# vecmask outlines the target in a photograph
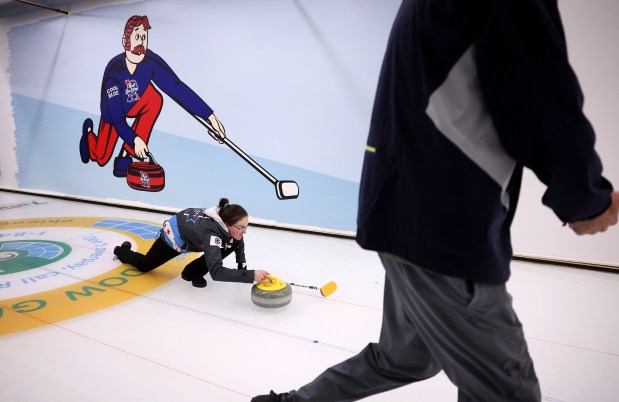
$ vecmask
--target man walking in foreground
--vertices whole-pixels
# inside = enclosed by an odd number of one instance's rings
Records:
[[[576,77],[569,64],[565,39],[556,0],[480,1],[460,0],[404,0],[396,17],[386,52],[376,96],[361,181],[357,241],[363,248],[378,251],[386,272],[382,328],[379,343],[371,343],[354,357],[332,367],[298,390],[255,397],[252,401],[352,401],[431,377],[442,370],[458,388],[458,401],[541,401],[540,387],[521,326],[506,288],[512,254],[510,227],[515,211],[524,167],[531,169],[548,188],[541,201],[578,235],[600,233],[618,221],[619,195],[602,175],[602,164],[594,149],[595,135],[582,110],[583,97]]]

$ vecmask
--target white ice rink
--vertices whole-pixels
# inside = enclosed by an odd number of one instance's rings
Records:
[[[70,401],[195,401],[240,402],[273,389],[281,392],[302,386],[328,367],[358,353],[368,342],[377,341],[380,330],[384,271],[375,253],[362,250],[353,240],[256,227],[250,227],[246,236],[246,253],[249,269],[264,269],[289,282],[319,286],[334,280],[339,289],[326,299],[314,290],[294,287],[291,304],[279,309],[263,309],[252,304],[249,284],[215,282],[207,275],[208,287],[198,290],[180,278],[180,268],[172,279],[148,291],[111,306],[19,332],[10,331],[0,337],[0,402]],[[544,401],[595,402],[619,401],[619,274],[514,261],[508,287],[524,329],[540,382]],[[0,191],[0,222],[47,217],[98,217],[144,221],[159,225],[169,215]],[[374,402],[422,401],[426,402],[457,401],[457,390],[442,373],[429,380],[365,399]],[[0,287],[0,329],[7,324],[11,289]],[[113,259],[111,243],[101,258],[88,267],[94,271],[121,264]],[[0,225],[0,242],[16,238]],[[65,234],[54,240],[70,244],[75,240]],[[147,281],[149,275],[162,275],[156,270],[132,281]],[[88,270],[70,274],[87,280]],[[234,257],[227,258],[223,265],[235,267]],[[0,274],[0,285],[8,283],[8,275]],[[123,286],[113,286],[108,292],[123,292]]]

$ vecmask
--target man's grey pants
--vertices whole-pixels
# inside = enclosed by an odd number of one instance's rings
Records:
[[[381,259],[386,271],[382,327],[379,343],[371,343],[357,355],[326,370],[312,382],[295,391],[291,391],[288,400],[294,401],[333,402],[352,401],[432,377],[442,370],[458,388],[458,401],[541,401],[541,393],[520,323],[512,307],[512,299],[506,290],[505,284],[481,284],[462,279],[435,274],[392,256],[381,254]]]

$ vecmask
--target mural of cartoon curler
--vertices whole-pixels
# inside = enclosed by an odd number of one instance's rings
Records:
[[[208,133],[218,142],[227,145],[257,170],[275,186],[277,196],[280,200],[297,198],[299,194],[298,185],[293,181],[279,181],[253,160],[227,138],[223,125],[215,115],[211,107],[177,76],[169,65],[163,59],[149,48],[148,35],[151,26],[147,16],[134,15],[127,20],[122,39],[124,51],[113,58],[106,67],[102,81],[101,100],[101,119],[96,134],[92,119],[88,118],[84,120],[79,146],[80,158],[84,164],[94,161],[100,166],[105,166],[110,160],[120,137],[123,142],[120,152],[114,159],[113,176],[127,178],[127,182],[132,189],[143,191],[163,191],[163,169],[154,163],[135,162],[133,158],[144,160],[150,155],[148,145],[150,137],[163,106],[163,97],[160,91],[166,94],[208,129]],[[127,118],[134,119],[130,127]]]

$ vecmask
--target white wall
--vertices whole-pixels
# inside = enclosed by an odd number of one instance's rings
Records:
[[[301,111],[280,117],[266,109],[250,110],[245,98],[230,96],[211,85],[208,90],[221,100],[215,107],[238,114],[224,122],[231,135],[250,131],[255,124],[274,124],[273,135],[285,135],[293,127],[299,127],[297,146],[304,152],[291,154],[286,157],[306,167],[330,174],[354,181],[360,170],[362,153],[357,148],[364,143],[375,84],[384,43],[372,43],[369,48],[361,46],[350,49],[350,32],[363,32],[356,23],[372,27],[372,14],[380,0],[366,0],[353,7],[350,1],[313,1],[268,2],[274,14],[278,12],[277,4],[283,4],[288,11],[294,7],[303,33],[298,44],[323,55],[330,65],[331,88],[316,87],[316,92],[307,95],[328,98],[335,94],[350,100],[341,111],[342,117],[352,122],[347,128],[357,136],[340,135],[343,130],[328,131],[338,118],[330,102],[307,120]],[[619,77],[619,0],[558,0],[568,41],[569,57],[581,83],[585,96],[585,110],[598,134],[597,149],[603,160],[606,177],[619,189],[619,160],[615,157],[619,144],[616,131],[619,126]],[[591,237],[578,237],[562,225],[551,211],[540,203],[544,188],[532,174],[526,172],[521,200],[513,227],[514,252],[518,254],[602,264],[619,265],[619,229],[615,228],[604,234]],[[7,71],[9,55],[6,32],[11,24],[23,24],[23,20],[0,20],[0,186],[15,187],[14,125],[11,113],[9,78]],[[308,66],[306,71],[297,71],[301,66],[293,60],[285,61],[288,71],[294,73],[279,79],[267,76],[262,83],[251,84],[269,72],[268,63],[258,60],[257,69],[239,77],[245,83],[244,88],[253,96],[260,97],[260,87],[287,95],[286,87],[294,83],[294,75],[313,77],[316,65]],[[236,52],[220,43],[219,51],[227,65],[222,67],[241,74],[238,65],[247,63],[252,49]],[[253,33],[238,31],[244,24],[253,23],[251,17],[240,14],[233,17],[235,24],[228,34],[232,36],[227,43],[243,43],[242,36]],[[164,128],[186,123],[179,115],[182,111],[169,108],[159,123]],[[385,34],[397,1],[390,1],[382,14],[375,15],[382,26],[374,28]],[[213,18],[221,18],[232,11],[231,2],[209,2]],[[96,79],[83,83],[97,89],[101,66],[113,53],[106,52],[97,64]],[[83,108],[96,113],[98,98],[93,97],[80,101]],[[336,144],[331,147],[315,147],[325,131]],[[249,134],[244,140],[249,149],[257,149],[260,139]],[[265,157],[281,158],[281,151],[266,148],[261,151]],[[158,49],[166,46],[154,28],[152,33]],[[283,38],[280,44],[290,51],[295,44]],[[190,73],[185,66],[176,62],[179,73]],[[350,9],[345,21],[334,17],[346,11]],[[38,13],[26,20],[30,23],[45,14]],[[56,99],[60,103],[75,103],[75,99]],[[161,27],[166,21],[150,21]],[[285,28],[286,20],[273,29]],[[168,47],[164,52],[169,55],[175,49]],[[340,56],[343,50],[347,50],[347,59]],[[316,152],[307,152],[313,149],[320,149],[318,158]],[[368,64],[363,69],[358,68],[359,63]],[[182,130],[188,136],[192,130]],[[363,36],[364,41],[370,40],[370,36]],[[120,3],[106,1],[99,4]]]
[[[7,32],[10,25],[0,20],[0,185],[14,187],[17,185],[15,177],[17,166],[14,149],[15,145],[14,132],[15,128],[12,116],[11,99],[8,70],[8,61],[10,56],[9,52]]]
[[[585,111],[596,131],[597,137],[596,148],[601,157],[604,167],[604,174],[619,191],[619,159],[616,155],[619,149],[619,1],[613,0],[559,0],[559,7],[563,19],[568,45],[568,56],[578,77],[585,96]],[[545,187],[528,171],[524,179],[522,195],[512,232],[515,253],[529,255],[613,265],[619,265],[619,228],[615,227],[604,233],[593,236],[579,237],[566,227],[562,227],[560,222],[550,210],[540,203]]]
[[[354,232],[359,175],[378,75],[386,42],[400,0],[297,0],[224,0],[203,2],[176,0],[174,14],[170,14],[170,0],[148,0],[136,3],[107,5],[65,16],[54,15],[36,23],[16,25],[8,33],[12,54],[9,66],[13,113],[16,133],[19,187],[59,192],[88,197],[104,197],[178,208],[215,202],[222,195],[250,205],[253,217],[289,224],[314,226]],[[200,124],[166,95],[148,147],[166,170],[166,190],[148,194],[128,189],[126,184],[111,175],[111,162],[101,167],[81,164],[77,150],[83,119],[98,120],[102,70],[112,57],[122,52],[121,37],[126,19],[133,14],[148,15],[152,28],[149,32],[149,49],[163,57],[181,79],[209,104],[226,127],[227,136],[279,179],[299,181],[300,195],[298,199],[277,203],[274,187],[226,147],[215,143]],[[58,170],[52,177],[47,166],[55,162]]]

